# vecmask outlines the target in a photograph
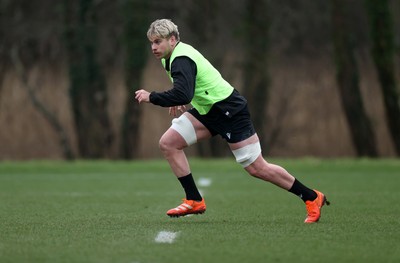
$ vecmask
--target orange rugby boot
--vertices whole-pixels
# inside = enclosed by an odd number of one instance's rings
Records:
[[[326,205],[330,205],[330,203],[327,199],[324,194],[316,190],[314,190],[317,194],[317,198],[313,201],[305,201],[307,213],[307,217],[304,222],[307,223],[313,223],[318,222],[321,216],[321,210],[322,206]]]
[[[204,198],[200,201],[199,201],[183,199],[183,203],[175,208],[173,208],[167,211],[167,215],[171,217],[177,217],[184,216],[190,214],[203,214],[206,210],[206,205],[205,203]]]

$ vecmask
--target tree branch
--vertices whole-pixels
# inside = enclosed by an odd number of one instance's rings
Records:
[[[29,85],[28,78],[25,68],[19,56],[19,48],[16,46],[14,46],[11,51],[11,60],[16,70],[17,76],[21,80],[22,86],[27,92],[28,96],[34,107],[45,119],[56,132],[58,134],[61,146],[62,146],[64,158],[68,160],[73,160],[74,158],[68,138],[64,129],[59,121],[53,113],[49,110],[46,107],[39,99],[36,95],[33,88]]]

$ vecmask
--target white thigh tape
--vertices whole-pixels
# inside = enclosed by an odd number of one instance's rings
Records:
[[[187,144],[189,146],[197,142],[197,139],[195,130],[190,120],[184,114],[179,117],[180,118],[175,118],[172,120],[172,124],[171,128],[175,130],[183,137]]]
[[[241,164],[244,167],[246,167],[253,163],[258,157],[261,153],[261,147],[259,142],[251,144],[250,144],[238,149],[232,151],[235,157],[237,162]]]

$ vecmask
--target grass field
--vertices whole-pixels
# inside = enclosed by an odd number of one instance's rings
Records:
[[[317,224],[307,225],[303,223],[305,216],[305,206],[297,197],[272,185],[250,177],[232,160],[192,160],[192,171],[207,202],[207,212],[203,215],[180,218],[168,218],[165,214],[166,210],[179,204],[184,192],[164,161],[114,162],[110,161],[84,162],[0,162],[0,262],[110,262],[133,263],[162,262],[381,262],[400,262],[400,160],[325,160],[303,159],[299,160],[272,160],[286,168],[305,184],[323,191],[331,202],[331,206],[324,207],[321,221]],[[172,239],[156,239],[162,231],[169,232]]]

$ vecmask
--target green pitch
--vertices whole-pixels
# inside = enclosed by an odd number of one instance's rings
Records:
[[[169,218],[164,214],[168,209],[178,205],[184,196],[179,184],[164,161],[113,162],[109,161],[87,162],[0,162],[0,262],[110,262],[133,263],[160,262],[379,262],[400,262],[400,160],[272,160],[287,169],[305,184],[323,191],[331,202],[331,206],[324,206],[319,224],[304,225],[305,207],[299,198],[276,187],[249,176],[232,159],[215,161],[197,160],[192,161],[192,171],[207,202],[207,212],[203,215],[180,218]]]

